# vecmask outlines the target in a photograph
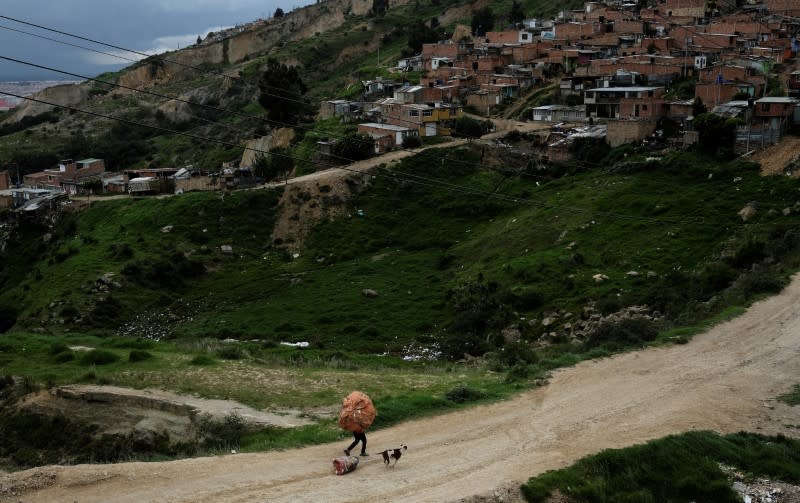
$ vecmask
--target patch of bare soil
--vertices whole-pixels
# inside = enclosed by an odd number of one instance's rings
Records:
[[[771,146],[754,154],[750,159],[761,164],[761,172],[762,176],[783,175],[786,171],[788,166],[800,160],[800,137],[794,136],[786,136],[777,144]],[[800,177],[800,170],[792,173],[792,177]]]
[[[81,423],[98,425],[100,434],[126,434],[132,432],[168,433],[172,441],[190,441],[196,434],[199,421],[207,419],[221,423],[227,415],[236,414],[247,424],[259,428],[267,426],[288,427],[307,425],[313,422],[296,411],[265,412],[254,409],[233,401],[197,398],[159,390],[140,390],[111,386],[89,385],[70,385],[29,395],[19,403],[17,407],[33,412],[54,415],[59,413]]]
[[[800,368],[800,275],[779,295],[757,303],[743,315],[694,338],[689,344],[643,350],[582,364],[556,372],[547,386],[521,394],[508,401],[411,422],[369,434],[369,449],[374,453],[402,442],[410,445],[407,453],[393,469],[374,456],[364,459],[356,471],[344,476],[334,476],[330,459],[340,454],[347,441],[279,452],[231,455],[156,463],[132,463],[95,466],[45,467],[0,477],[0,485],[6,488],[39,473],[55,473],[57,479],[46,487],[27,490],[17,499],[27,503],[61,501],[100,502],[168,501],[173,503],[203,501],[228,502],[317,502],[408,501],[413,502],[504,501],[493,492],[510,488],[545,470],[559,468],[606,448],[619,448],[687,430],[708,429],[724,433],[747,431],[796,436],[800,422],[800,409],[773,400],[797,383]],[[102,474],[108,477],[89,484],[75,484]],[[373,396],[379,411],[381,397]]]

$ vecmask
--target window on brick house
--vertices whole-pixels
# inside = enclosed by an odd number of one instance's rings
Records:
[[[762,103],[761,106],[761,111],[764,112],[769,112],[770,110],[770,104],[768,103]]]

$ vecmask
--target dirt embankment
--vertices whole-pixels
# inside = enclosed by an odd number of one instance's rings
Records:
[[[0,477],[0,499],[30,503],[58,501],[115,502],[165,501],[272,502],[324,501],[329,502],[384,501],[431,502],[456,501],[512,501],[519,496],[514,487],[533,475],[572,463],[579,458],[606,448],[622,447],[686,430],[709,429],[724,433],[743,430],[797,436],[800,426],[800,409],[773,400],[799,381],[800,359],[800,275],[782,294],[756,304],[743,315],[694,338],[689,344],[644,350],[581,364],[555,373],[548,386],[522,394],[509,401],[403,424],[369,434],[369,447],[373,452],[405,442],[410,448],[395,468],[387,468],[375,457],[366,458],[356,471],[343,477],[333,475],[330,459],[340,454],[345,442],[277,452],[192,459],[162,463],[131,463],[99,466],[45,467]]]

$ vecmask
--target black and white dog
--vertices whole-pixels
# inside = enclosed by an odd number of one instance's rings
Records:
[[[403,451],[407,450],[407,445],[401,443],[400,447],[392,449],[388,449],[380,452],[383,458],[385,465],[389,465],[390,460],[394,460],[393,466],[395,465],[402,455]]]

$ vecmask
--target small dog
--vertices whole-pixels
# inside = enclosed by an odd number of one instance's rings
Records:
[[[402,455],[403,451],[407,450],[407,445],[401,444],[399,448],[389,449],[380,452],[381,456],[382,455],[385,465],[389,465],[391,459],[395,460],[392,466],[394,466]]]

